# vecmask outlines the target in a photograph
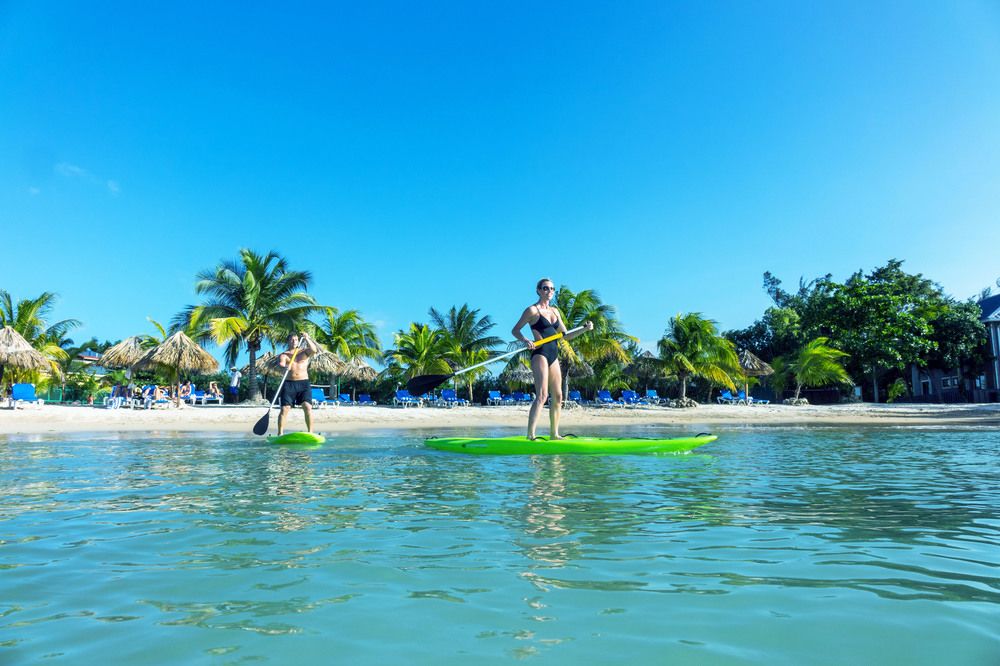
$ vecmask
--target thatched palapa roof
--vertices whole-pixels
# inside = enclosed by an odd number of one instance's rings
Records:
[[[147,352],[134,366],[141,368],[145,368],[153,366],[163,366],[186,372],[195,372],[210,373],[218,370],[218,363],[214,357],[201,347],[193,340],[182,332],[176,332],[165,341]]]
[[[48,359],[42,354],[33,348],[16,330],[9,326],[5,326],[0,331],[0,366],[7,366],[24,370],[50,370],[51,366]]]
[[[355,357],[346,364],[346,369],[343,375],[349,378],[360,381],[371,381],[375,379],[379,373],[361,358]]]
[[[739,363],[745,375],[750,376],[768,376],[774,373],[773,368],[748,350],[742,350],[739,355]]]
[[[149,346],[145,339],[138,336],[134,336],[125,339],[105,351],[100,357],[97,363],[102,367],[110,369],[119,368],[129,368],[136,364],[149,350]]]

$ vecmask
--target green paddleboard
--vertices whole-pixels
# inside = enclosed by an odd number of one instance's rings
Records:
[[[319,434],[304,432],[293,432],[287,433],[280,436],[271,436],[266,439],[270,444],[281,445],[318,446],[322,445],[327,440],[324,436]]]
[[[424,441],[427,447],[445,451],[471,454],[492,455],[589,454],[593,455],[679,453],[689,451],[716,440],[717,436],[709,434],[700,434],[695,436],[669,439],[637,438],[571,437],[560,440],[552,440],[542,437],[532,441],[523,436],[488,438],[431,438]]]

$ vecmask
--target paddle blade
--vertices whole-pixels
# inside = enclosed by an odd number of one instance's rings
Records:
[[[253,429],[254,434],[260,436],[264,435],[268,430],[269,424],[270,408],[265,415],[258,420]]]
[[[425,375],[414,377],[408,381],[406,387],[408,392],[414,397],[418,397],[434,389],[455,375],[451,374],[448,375]]]

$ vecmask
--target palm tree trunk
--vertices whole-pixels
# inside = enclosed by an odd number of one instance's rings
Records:
[[[799,399],[802,386],[802,384],[797,382],[796,390],[795,392],[794,399],[797,400]]]
[[[249,374],[248,384],[249,398],[250,402],[256,402],[259,398],[259,391],[256,374],[256,352],[257,350],[253,344],[248,345],[249,357],[249,366],[248,370]]]
[[[687,379],[687,375],[680,376],[681,383],[681,387],[680,398],[682,401],[686,399]]]
[[[877,369],[873,366],[872,372],[873,390],[873,401],[878,404],[879,401],[878,380],[877,373]]]

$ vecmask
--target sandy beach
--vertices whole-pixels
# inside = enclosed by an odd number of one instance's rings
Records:
[[[1000,427],[1000,404],[927,405],[844,404],[802,407],[707,405],[689,409],[654,407],[633,409],[609,408],[576,408],[563,411],[562,430],[566,432],[585,432],[589,429],[629,426],[675,426],[679,428],[720,425],[733,427],[758,426],[961,426]],[[259,406],[202,406],[152,410],[108,409],[84,406],[45,405],[40,407],[0,410],[0,434],[57,433],[125,431],[137,432],[249,431],[267,408]],[[381,429],[496,427],[518,427],[527,424],[527,407],[410,408],[339,406],[314,410],[315,429],[322,432],[341,432]],[[290,419],[289,430],[305,429],[301,410],[296,410]],[[543,413],[539,433],[546,434],[548,427],[548,415]],[[270,431],[275,432],[277,412],[273,411]]]

